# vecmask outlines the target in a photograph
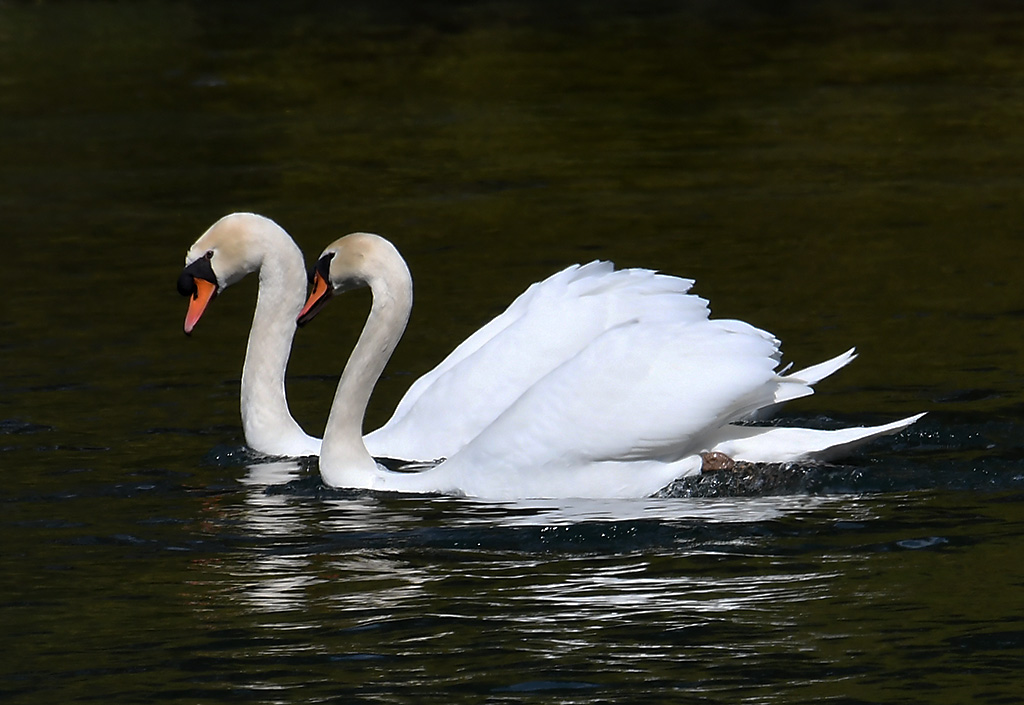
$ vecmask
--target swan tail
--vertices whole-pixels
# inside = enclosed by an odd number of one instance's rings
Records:
[[[860,446],[882,436],[891,435],[901,432],[926,414],[922,413],[883,425],[826,430],[780,427],[730,426],[725,429],[726,437],[714,444],[710,450],[723,453],[736,461],[758,463],[825,462],[848,454]]]
[[[855,348],[851,348],[845,352],[831,359],[785,375],[785,379],[801,382],[812,386],[827,377],[831,375],[851,362],[857,357]]]
[[[855,348],[852,348],[833,358],[806,368],[785,374],[789,368],[781,373],[777,379],[778,383],[771,403],[755,410],[743,417],[742,421],[758,421],[768,419],[775,415],[783,403],[814,394],[813,385],[844,367],[856,358]]]

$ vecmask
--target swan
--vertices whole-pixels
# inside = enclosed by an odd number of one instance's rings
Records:
[[[770,334],[738,320],[710,320],[706,301],[688,292],[693,281],[637,269],[615,271],[608,262],[570,267],[527,290],[503,313],[461,344],[447,359],[411,387],[391,418],[405,424],[422,412],[424,426],[448,428],[444,407],[464,409],[451,423],[454,451],[429,468],[414,473],[390,471],[375,461],[369,444],[392,432],[362,437],[362,425],[369,397],[405,329],[412,307],[412,278],[404,259],[390,241],[371,233],[351,233],[325,248],[314,268],[311,292],[298,318],[299,326],[308,323],[336,293],[367,285],[373,294],[370,312],[337,386],[321,448],[319,467],[324,482],[330,486],[410,493],[443,493],[491,499],[592,497],[621,498],[649,496],[678,478],[701,472],[703,452],[722,452],[752,463],[826,459],[878,436],[898,432],[920,418],[919,414],[882,426],[826,430],[741,426],[734,423],[775,405],[813,393],[812,384],[852,361],[853,350],[800,372],[779,373],[780,343]],[[422,437],[424,448],[434,449],[430,438]],[[622,288],[622,300],[607,293]]]

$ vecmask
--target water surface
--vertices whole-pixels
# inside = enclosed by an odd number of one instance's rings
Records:
[[[0,278],[0,449],[3,475],[0,565],[0,696],[6,702],[816,702],[1019,702],[1024,636],[1021,291],[1024,151],[1024,13],[1013,4],[940,2],[926,8],[845,2],[348,4],[188,3],[188,2],[0,4]],[[392,497],[325,489],[309,462],[261,463],[241,450],[237,383],[256,286],[246,280],[218,299],[190,340],[180,334],[185,304],[173,289],[185,249],[214,219],[234,210],[260,211],[286,226],[311,261],[324,245],[348,230],[380,231],[399,245],[415,277],[417,303],[408,332],[372,402],[367,425],[382,423],[407,385],[532,282],[572,262],[602,258],[693,277],[716,315],[743,318],[780,336],[787,359],[804,366],[858,345],[859,360],[784,411],[784,421],[827,426],[882,422],[922,410],[930,415],[906,434],[878,442],[841,465],[680,483],[648,501],[485,503],[453,498]],[[310,432],[321,432],[334,384],[369,302],[351,293],[298,335],[289,372],[291,409]]]

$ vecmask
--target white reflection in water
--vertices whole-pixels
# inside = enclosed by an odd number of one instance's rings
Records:
[[[331,562],[330,568],[345,577],[345,589],[336,591],[328,599],[333,606],[344,610],[364,623],[385,621],[402,608],[428,601],[433,593],[432,584],[447,577],[428,567],[410,565],[409,561],[395,556],[349,554]]]
[[[247,473],[238,481],[251,486],[263,486],[282,485],[294,480],[299,479],[302,475],[302,467],[297,460],[283,460],[263,463],[255,463],[247,466]]]
[[[558,619],[634,619],[638,613],[658,612],[677,616],[681,613],[705,614],[734,614],[739,611],[763,611],[782,601],[807,601],[828,596],[828,584],[837,574],[828,572],[816,572],[707,577],[677,573],[648,575],[648,565],[638,565],[633,575],[623,574],[617,568],[588,570],[566,576],[563,580],[538,585],[526,599],[544,604],[553,609]],[[549,621],[553,615],[549,612],[541,617],[542,621]]]
[[[253,489],[245,493],[243,517],[244,522],[251,535],[262,537],[293,536],[303,536],[307,531],[306,518],[296,505],[283,495],[267,494],[264,488],[269,485],[279,485],[301,476],[301,467],[297,461],[280,461],[270,463],[249,465],[246,477],[241,481]]]
[[[744,523],[770,521],[801,512],[817,510],[832,503],[838,511],[848,514],[849,500],[833,497],[793,496],[774,497],[695,499],[663,498],[629,499],[614,499],[524,500],[480,505],[505,509],[505,513],[468,514],[456,520],[468,523],[493,523],[500,526],[562,526],[593,522],[617,522],[651,520],[666,521],[699,521],[711,523]]]
[[[870,506],[852,497],[789,496],[721,499],[652,498],[641,500],[532,500],[513,502],[487,502],[445,497],[396,497],[369,493],[336,498],[267,493],[264,488],[304,476],[298,461],[251,465],[242,509],[241,524],[256,543],[238,553],[230,571],[239,603],[254,614],[275,615],[262,626],[280,632],[312,629],[326,605],[334,616],[360,628],[411,617],[506,620],[555,650],[570,648],[576,637],[557,627],[572,623],[584,632],[642,623],[672,625],[668,630],[713,621],[785,623],[777,606],[828,598],[838,574],[823,564],[782,571],[770,555],[779,538],[741,527],[832,516],[836,522],[870,520]],[[684,527],[682,543],[671,537],[632,554],[627,532],[638,522]],[[543,540],[548,531],[582,535],[581,552],[545,551]],[[594,526],[625,529],[622,545],[585,544]],[[416,547],[424,532],[453,532],[465,543],[444,545],[444,539],[430,538],[431,554]],[[508,541],[524,530],[530,547],[508,549]],[[690,538],[690,526],[711,528],[711,538]],[[581,645],[594,643],[584,635]]]
[[[234,576],[243,580],[240,586],[243,600],[254,610],[261,612],[283,612],[293,610],[301,610],[307,606],[307,589],[320,581],[309,571],[310,563],[305,557],[290,557],[271,555],[264,555],[246,565],[245,573]]]
[[[238,587],[237,599],[251,611],[265,614],[301,611],[310,609],[310,592],[318,585],[336,579],[342,580],[346,590],[325,600],[348,608],[389,610],[422,595],[421,584],[432,579],[408,567],[404,561],[388,556],[388,551],[366,552],[355,550],[332,556],[302,551],[302,547],[335,535],[390,534],[421,521],[414,512],[406,513],[383,505],[378,497],[368,494],[338,500],[268,493],[265,487],[283,484],[305,476],[298,461],[280,461],[250,465],[243,483],[252,488],[245,494],[241,519],[247,535],[260,539],[256,548],[243,553],[231,574]],[[290,623],[276,621],[264,626],[288,630]]]
[[[263,540],[270,539],[271,545],[261,544],[258,550],[246,551],[243,558],[232,572],[232,577],[237,583],[239,600],[254,612],[271,613],[301,610],[307,607],[307,592],[310,587],[320,581],[310,569],[310,560],[307,555],[292,553],[284,554],[275,552],[276,542],[309,535],[308,516],[286,496],[265,493],[266,486],[285,484],[302,476],[302,468],[298,461],[291,460],[251,464],[246,475],[240,481],[251,488],[245,495],[241,518],[246,534]],[[274,625],[284,628],[288,625]]]

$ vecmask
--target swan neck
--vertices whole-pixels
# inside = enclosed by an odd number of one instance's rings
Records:
[[[320,466],[325,482],[334,486],[373,488],[378,485],[381,471],[367,449],[362,438],[362,427],[370,396],[386,365],[403,334],[412,308],[412,280],[405,263],[395,252],[395,260],[386,260],[384,267],[366,275],[372,293],[372,305],[364,327],[342,373],[325,430]]]
[[[301,251],[282,230],[282,237],[274,237],[270,234],[260,238],[262,254],[259,260],[259,289],[241,377],[241,410],[243,430],[248,445],[257,451],[275,455],[298,455],[315,452],[316,440],[305,434],[291,415],[286,398],[285,375],[296,327],[295,321],[303,303],[305,290],[305,272]]]

